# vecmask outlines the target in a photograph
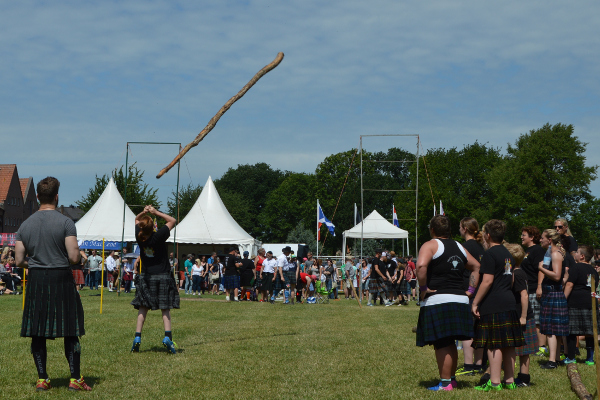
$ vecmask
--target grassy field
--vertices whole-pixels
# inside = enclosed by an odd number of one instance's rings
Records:
[[[459,378],[459,389],[449,393],[433,393],[424,389],[438,382],[438,374],[432,348],[417,348],[411,328],[416,325],[419,309],[412,303],[407,307],[359,307],[355,301],[342,300],[323,305],[294,305],[259,303],[225,303],[222,296],[206,296],[201,299],[191,296],[182,296],[181,309],[173,311],[173,336],[180,349],[177,355],[169,355],[161,344],[164,333],[159,312],[150,312],[143,335],[141,353],[129,353],[134,334],[136,312],[129,304],[134,295],[105,292],[103,314],[99,314],[100,297],[84,288],[81,293],[86,316],[86,334],[82,339],[82,374],[94,390],[89,393],[72,393],[67,390],[69,374],[61,339],[48,342],[48,371],[54,387],[49,393],[35,393],[34,384],[37,377],[29,350],[30,339],[19,338],[22,296],[0,296],[0,336],[2,347],[0,354],[0,399],[44,398],[195,399],[201,398],[330,399],[370,398],[379,399],[427,399],[432,398],[463,399],[493,397],[497,399],[574,399],[564,367],[551,371],[540,370],[541,359],[533,359],[531,375],[535,386],[515,391],[480,393],[472,389],[480,377]],[[595,391],[594,368],[583,364],[578,367],[588,391]]]

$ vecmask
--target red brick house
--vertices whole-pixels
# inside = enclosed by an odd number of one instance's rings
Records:
[[[18,229],[23,221],[39,209],[32,177],[24,179],[19,179],[17,168],[16,164],[0,164],[0,233],[15,233]]]

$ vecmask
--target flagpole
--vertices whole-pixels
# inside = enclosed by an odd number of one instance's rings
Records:
[[[317,198],[317,223],[316,227],[317,227],[316,237],[317,241],[316,251],[316,255],[317,261],[319,258],[319,201]]]

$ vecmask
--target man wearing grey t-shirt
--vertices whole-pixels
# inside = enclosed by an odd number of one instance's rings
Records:
[[[31,351],[38,374],[36,391],[48,391],[51,387],[46,369],[46,340],[64,336],[64,351],[69,365],[71,376],[69,390],[91,390],[80,375],[80,362],[81,348],[78,337],[85,335],[83,309],[78,291],[74,281],[71,266],[80,262],[80,253],[77,241],[76,229],[72,220],[57,211],[59,182],[56,178],[48,177],[37,183],[37,196],[40,203],[39,210],[22,223],[16,235],[15,254],[17,265],[22,268],[29,268],[26,294],[22,320],[21,337],[32,337]],[[28,253],[29,261],[24,259]]]

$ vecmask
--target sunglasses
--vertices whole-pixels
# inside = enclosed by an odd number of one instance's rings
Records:
[[[561,229],[564,227],[562,225],[558,225],[553,227],[556,229]]]

